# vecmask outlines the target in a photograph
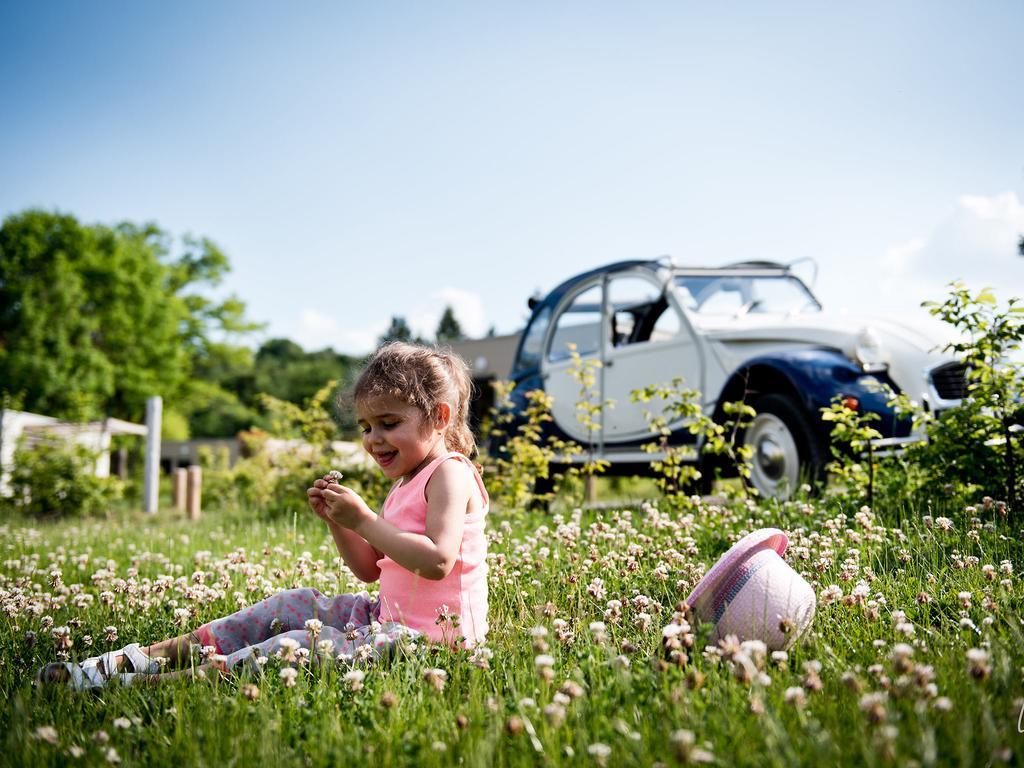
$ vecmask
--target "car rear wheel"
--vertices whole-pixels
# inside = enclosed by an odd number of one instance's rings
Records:
[[[757,414],[744,434],[744,443],[752,449],[750,483],[764,496],[783,499],[789,498],[797,489],[802,481],[815,481],[820,479],[824,462],[824,453],[820,442],[797,405],[790,397],[777,394],[762,395],[751,403]]]

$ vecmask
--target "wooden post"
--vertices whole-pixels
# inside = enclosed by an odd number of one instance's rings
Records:
[[[585,477],[585,499],[587,503],[594,503],[597,499],[597,488],[596,475],[590,474]]]
[[[201,510],[202,467],[193,465],[188,467],[187,472],[187,492],[186,513],[188,520],[195,521],[199,519]]]
[[[188,495],[188,471],[182,467],[174,470],[172,478],[172,502],[177,511],[185,513]]]
[[[126,481],[128,477],[128,452],[127,448],[122,446],[117,451],[118,466],[117,475],[121,481]]]
[[[147,430],[144,470],[144,491],[143,495],[144,509],[147,513],[155,513],[158,508],[161,441],[162,397],[154,396],[147,399],[146,404],[146,422]]]

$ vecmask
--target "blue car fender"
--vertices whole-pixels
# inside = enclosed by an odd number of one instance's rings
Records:
[[[730,376],[716,400],[716,414],[724,402],[744,400],[752,403],[759,395],[775,393],[790,397],[800,408],[809,423],[826,440],[830,430],[829,425],[821,419],[821,409],[829,407],[836,396],[856,398],[860,413],[872,412],[880,418],[871,424],[885,437],[902,436],[910,433],[910,422],[899,418],[887,403],[889,399],[888,388],[897,393],[899,389],[885,371],[867,372],[838,350],[829,348],[804,348],[762,355],[748,360]]]

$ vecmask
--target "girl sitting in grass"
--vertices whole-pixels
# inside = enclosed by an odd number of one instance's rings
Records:
[[[305,651],[349,659],[376,656],[400,639],[420,637],[451,645],[473,646],[486,638],[488,605],[485,524],[489,498],[471,457],[476,447],[467,422],[471,382],[466,364],[454,354],[412,344],[394,343],[382,347],[372,358],[355,385],[355,405],[364,446],[388,478],[396,481],[377,515],[356,492],[338,483],[334,473],[316,481],[307,491],[310,508],[326,522],[342,558],[356,577],[367,582],[380,581],[379,598],[371,599],[365,592],[328,597],[311,588],[287,590],[228,616],[206,623],[192,632],[144,647],[136,644],[77,663],[63,662],[47,665],[37,675],[44,682],[67,682],[72,688],[99,688],[115,677],[123,682],[152,682],[214,670],[224,673],[245,662],[255,664],[274,653],[290,659]],[[163,672],[163,667],[187,666],[193,643],[215,650],[199,667]]]

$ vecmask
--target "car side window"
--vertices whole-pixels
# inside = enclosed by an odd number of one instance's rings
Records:
[[[609,302],[612,309],[612,319],[611,338],[613,346],[619,347],[639,343],[655,343],[669,341],[678,336],[682,326],[676,310],[669,304],[661,287],[651,281],[637,275],[626,275],[611,279],[609,286]]]
[[[543,342],[550,323],[552,311],[550,305],[545,305],[537,313],[524,333],[524,337],[515,370],[523,370],[538,365],[541,359]]]
[[[571,355],[570,344],[575,344],[578,353],[584,356],[596,354],[600,350],[602,311],[602,285],[598,283],[582,291],[564,308],[555,321],[555,327],[548,353],[548,360],[553,362],[568,359]]]

